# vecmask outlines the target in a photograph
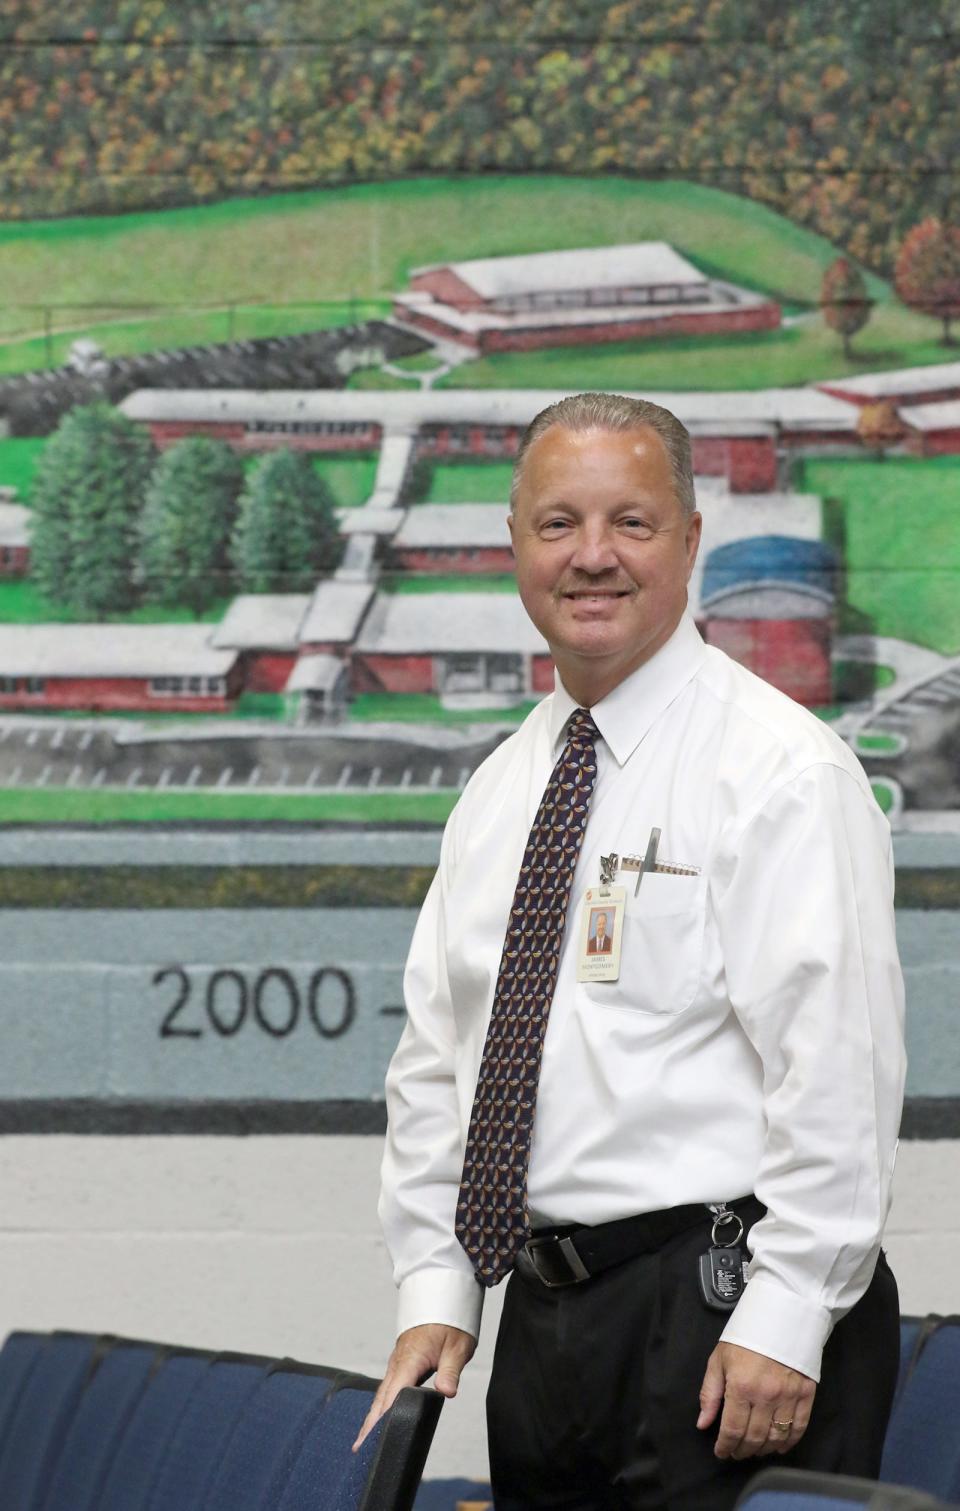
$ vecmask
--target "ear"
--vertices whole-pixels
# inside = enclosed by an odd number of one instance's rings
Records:
[[[507,515],[507,523],[510,536],[511,550],[513,555],[516,556],[515,541],[515,517],[512,512]]]
[[[702,534],[702,515],[696,510],[688,520],[685,533],[685,543],[687,559],[687,581],[689,581],[696,561]]]

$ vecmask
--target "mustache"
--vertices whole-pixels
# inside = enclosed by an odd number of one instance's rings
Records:
[[[629,578],[624,579],[615,570],[591,575],[577,575],[562,581],[555,590],[557,597],[572,593],[580,593],[603,592],[633,594],[637,593],[637,585]]]

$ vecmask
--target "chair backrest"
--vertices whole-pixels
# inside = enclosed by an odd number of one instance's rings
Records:
[[[786,1469],[769,1469],[759,1473],[737,1500],[735,1511],[851,1511],[854,1506],[866,1507],[870,1511],[951,1511],[946,1503],[914,1488],[879,1484],[875,1481],[845,1476]]]
[[[433,1390],[406,1389],[355,1455],[351,1448],[379,1383],[369,1378],[320,1366],[70,1334],[15,1334],[0,1352],[0,1511],[410,1511],[443,1399]]]
[[[102,1491],[114,1457],[146,1384],[157,1357],[157,1350],[150,1346],[127,1344],[114,1347],[103,1356],[80,1396],[51,1476],[50,1485],[43,1502],[43,1511],[99,1511]]]
[[[960,1318],[945,1318],[928,1336],[895,1404],[885,1439],[880,1478],[887,1483],[912,1486],[953,1502],[960,1499]]]
[[[275,1506],[278,1493],[283,1491],[314,1421],[322,1412],[332,1382],[329,1376],[314,1372],[290,1371],[280,1364],[266,1375],[237,1418],[227,1449],[204,1501],[204,1511],[264,1511]]]
[[[166,1359],[149,1381],[135,1408],[110,1466],[96,1511],[124,1511],[147,1506],[163,1460],[178,1426],[211,1363],[210,1357],[176,1354]]]
[[[361,1502],[382,1432],[382,1424],[378,1424],[356,1455],[350,1451],[372,1401],[373,1390],[351,1386],[349,1379],[341,1388],[334,1385],[321,1410],[315,1415],[280,1494],[273,1503],[279,1511],[356,1511]]]
[[[144,1511],[192,1511],[203,1506],[205,1493],[218,1471],[237,1422],[248,1400],[265,1378],[270,1361],[231,1360],[226,1358],[213,1361],[192,1393],[188,1407],[181,1417],[169,1441],[156,1475]]]
[[[89,1376],[93,1373],[98,1341],[88,1336],[63,1334],[50,1336],[31,1369],[8,1417],[8,1424],[0,1457],[0,1506],[5,1511],[39,1511],[67,1433]]]
[[[0,1352],[0,1454],[6,1438],[7,1430],[30,1374],[48,1343],[47,1336],[18,1332],[9,1336]]]

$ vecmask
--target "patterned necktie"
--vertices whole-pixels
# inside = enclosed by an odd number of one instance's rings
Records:
[[[569,722],[567,740],[544,793],[527,842],[510,913],[468,1135],[455,1224],[456,1236],[473,1264],[479,1281],[488,1286],[498,1283],[512,1268],[518,1251],[529,1236],[526,1182],[544,1035],[555,984],[573,874],[581,848],[596,771],[594,742],[598,732],[588,711],[578,708]]]

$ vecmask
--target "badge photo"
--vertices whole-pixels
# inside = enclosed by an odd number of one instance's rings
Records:
[[[619,977],[622,936],[626,894],[624,887],[610,887],[588,889],[583,900],[577,963],[577,980],[583,982],[616,981]]]

